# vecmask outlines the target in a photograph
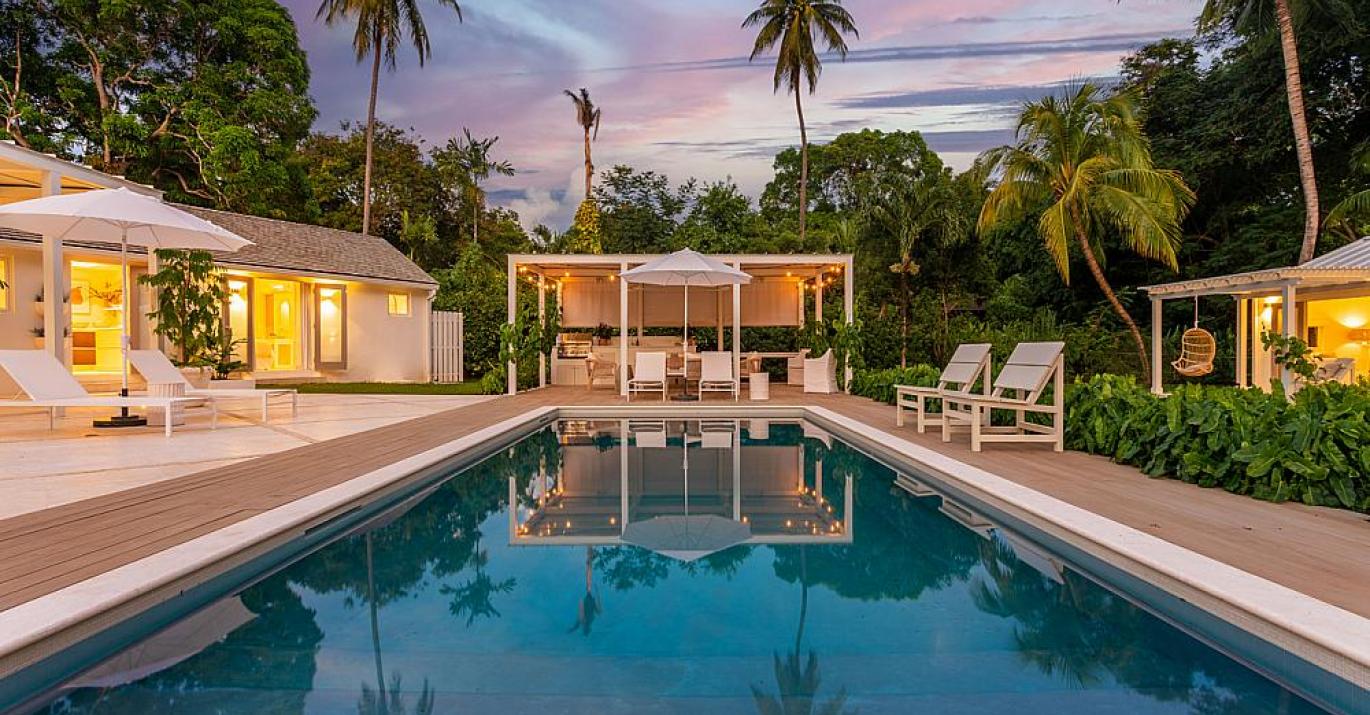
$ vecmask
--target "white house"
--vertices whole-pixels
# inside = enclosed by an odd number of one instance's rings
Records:
[[[238,354],[257,380],[424,381],[429,379],[430,306],[437,282],[382,238],[344,231],[189,206],[180,207],[246,238],[254,244],[237,252],[216,255],[230,299],[222,306],[223,318],[235,339],[242,339]],[[119,247],[81,240],[79,233],[58,240],[0,228],[0,301],[0,348],[43,348],[56,354],[85,383],[96,389],[117,382],[119,369]],[[0,142],[0,203],[118,186],[160,197],[155,189],[6,142]],[[150,291],[140,287],[129,297],[134,319],[133,347],[148,347],[158,344],[149,319]],[[130,260],[130,284],[148,273],[151,256],[139,250]]]

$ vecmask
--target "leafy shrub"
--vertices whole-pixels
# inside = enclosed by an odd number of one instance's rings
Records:
[[[1272,394],[1253,389],[1191,385],[1180,387],[1165,398],[1153,395],[1129,376],[1102,375],[1073,384],[1067,396],[1066,447],[1107,456],[1118,462],[1135,466],[1152,476],[1168,477],[1272,501],[1296,500],[1311,505],[1336,506],[1370,512],[1370,385],[1313,384],[1301,390],[1291,402],[1277,390]]]
[[[936,386],[941,371],[932,365],[919,364],[905,368],[891,368],[876,370],[856,370],[853,375],[851,388],[852,394],[862,396],[891,405],[895,402],[894,385]]]

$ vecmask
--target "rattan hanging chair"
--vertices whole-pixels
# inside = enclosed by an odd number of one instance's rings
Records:
[[[1216,340],[1210,332],[1199,327],[1198,316],[1198,301],[1195,297],[1195,320],[1193,326],[1185,331],[1181,339],[1181,356],[1170,364],[1180,376],[1195,378],[1210,374],[1213,370],[1216,353]]]

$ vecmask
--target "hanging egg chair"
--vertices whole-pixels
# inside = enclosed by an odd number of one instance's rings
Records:
[[[1180,376],[1194,378],[1201,377],[1210,374],[1213,370],[1213,365],[1216,354],[1216,341],[1213,335],[1199,326],[1198,315],[1198,300],[1195,296],[1195,317],[1193,326],[1184,332],[1181,339],[1181,356],[1170,364]]]

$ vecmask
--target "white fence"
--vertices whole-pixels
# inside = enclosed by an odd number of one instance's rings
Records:
[[[464,381],[464,337],[463,314],[459,312],[434,310],[431,315],[431,369],[432,381],[440,383],[452,383]]]

